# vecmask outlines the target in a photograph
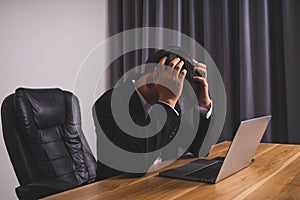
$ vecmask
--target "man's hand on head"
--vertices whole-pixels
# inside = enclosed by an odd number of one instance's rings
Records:
[[[159,101],[161,101],[167,103],[172,106],[175,107],[176,104],[182,93],[183,85],[185,77],[187,73],[185,69],[181,71],[182,66],[183,68],[184,62],[179,59],[181,58],[174,58],[170,63],[168,67],[165,67],[164,65],[167,59],[167,57],[163,57],[159,62],[159,64],[156,68],[153,74],[156,85],[157,93],[158,91]]]
[[[193,59],[193,62],[195,66],[194,70],[201,74],[201,76],[194,76],[194,80],[199,83],[201,84],[201,89],[198,96],[199,96],[198,100],[199,106],[205,108],[210,109],[211,104],[211,100],[209,94],[209,90],[207,80],[207,69],[206,65],[197,61]]]

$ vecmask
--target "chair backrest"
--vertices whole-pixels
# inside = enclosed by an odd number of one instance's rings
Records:
[[[24,185],[36,181],[55,178],[80,185],[94,181],[96,174],[96,162],[85,140],[81,126],[81,117],[79,103],[78,99],[71,93],[60,89],[32,89],[18,88],[15,93],[8,96],[3,102],[1,111],[2,123],[4,138],[8,152],[20,185]]]

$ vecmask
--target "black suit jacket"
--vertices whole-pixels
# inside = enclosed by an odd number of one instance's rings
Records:
[[[150,114],[151,118],[145,116],[143,106],[137,93],[134,89],[134,87],[131,81],[127,81],[121,86],[115,89],[111,89],[104,93],[94,104],[94,120],[97,120],[107,138],[116,145],[121,148],[128,151],[138,153],[143,153],[152,152],[161,148],[168,144],[176,135],[179,126],[181,117],[181,110],[179,105],[176,105],[175,108],[179,114],[179,115],[171,108],[163,103],[157,102],[166,110],[167,117],[162,129],[156,134],[152,136],[143,138],[133,136],[126,133],[116,124],[111,107],[113,91],[117,93],[118,103],[114,105],[116,110],[127,109],[122,98],[128,94],[128,89],[134,91],[129,101],[129,113],[131,118],[135,124],[142,127],[148,125],[153,120],[157,122],[162,121],[162,116],[155,113]],[[200,121],[193,123],[200,123],[197,132],[197,134],[192,143],[188,149],[194,156],[198,156],[199,151],[207,131],[210,120],[205,118],[200,115]],[[119,173],[119,171],[110,168],[98,161],[98,179],[102,179]],[[156,158],[154,157],[148,160],[146,164],[150,167]],[[174,148],[174,156],[177,156],[178,151]],[[119,115],[124,115],[125,112],[120,112]],[[153,109],[151,109],[152,112],[157,112]],[[129,117],[128,116],[124,116],[124,119]],[[135,132],[140,130],[131,130]],[[149,132],[153,132],[153,130],[149,130]],[[118,116],[122,119],[123,116]],[[120,126],[127,126],[124,124]]]

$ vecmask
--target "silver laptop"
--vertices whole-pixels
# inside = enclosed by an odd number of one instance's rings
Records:
[[[271,116],[266,116],[252,119],[241,122],[239,127],[227,153],[225,157],[218,157],[210,160],[206,159],[199,159],[191,162],[182,166],[164,171],[159,173],[160,176],[182,179],[210,183],[216,183],[231,175],[244,168],[248,166],[252,161],[253,156],[258,146],[269,123]]]

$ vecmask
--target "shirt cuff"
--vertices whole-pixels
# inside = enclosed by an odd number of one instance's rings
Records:
[[[162,103],[170,107],[177,115],[178,117],[179,115],[178,111],[174,108],[174,107],[167,103],[159,100],[158,102]]]
[[[211,105],[209,111],[207,108],[201,107],[197,105],[195,107],[196,110],[200,112],[200,114],[206,118],[207,119],[209,119],[212,113],[213,105],[213,101],[211,101]]]

